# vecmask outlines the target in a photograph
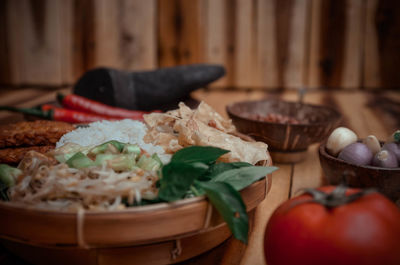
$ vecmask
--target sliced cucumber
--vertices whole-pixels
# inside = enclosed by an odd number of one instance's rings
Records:
[[[96,165],[95,164],[94,161],[81,152],[77,152],[79,153],[74,154],[71,158],[66,161],[66,164],[70,167],[79,169],[81,168],[85,168]]]
[[[142,155],[137,163],[137,166],[144,170],[150,171],[154,171],[159,169],[162,165],[162,162],[161,164],[158,158],[158,160],[154,158],[145,156],[146,155]]]

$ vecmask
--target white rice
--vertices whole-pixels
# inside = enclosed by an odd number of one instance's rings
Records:
[[[137,144],[141,148],[151,155],[156,153],[164,164],[169,162],[171,158],[171,155],[165,154],[164,149],[160,146],[156,146],[152,144],[148,144],[143,141],[143,138],[147,132],[147,128],[145,124],[141,122],[128,119],[117,121],[100,121],[91,123],[86,127],[78,128],[62,136],[56,145],[57,148],[62,146],[67,143],[75,143],[84,146],[95,146],[111,140],[116,140],[125,143]]]

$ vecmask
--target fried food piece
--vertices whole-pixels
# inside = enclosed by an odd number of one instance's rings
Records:
[[[46,152],[42,153],[34,150],[30,150],[23,156],[22,160],[18,163],[18,168],[24,172],[24,174],[20,176],[23,178],[18,178],[18,182],[19,182],[23,179],[24,175],[30,175],[37,171],[39,167],[44,166],[50,166],[55,165],[59,162],[53,157],[47,154],[45,154]]]
[[[230,119],[225,119],[207,104],[202,101],[196,110],[192,110],[183,103],[179,103],[179,109],[170,111],[166,113],[153,113],[143,116],[148,129],[147,133],[144,138],[145,142],[162,146],[166,153],[173,153],[184,147],[193,145],[208,146],[214,146],[231,151],[219,159],[225,162],[232,162],[241,161],[256,164],[260,162],[270,164],[270,157],[268,151],[268,145],[261,142],[254,142],[249,139],[243,139],[243,137],[239,137],[235,127]]]
[[[26,147],[12,148],[0,149],[0,163],[13,164],[18,164],[24,157],[30,151],[35,151],[39,153],[45,153],[55,148],[56,147],[52,145],[49,145],[45,146],[34,146]]]
[[[10,147],[25,146],[51,145],[55,145],[62,135],[71,131],[76,128],[72,125],[67,123],[55,121],[41,120],[29,122],[21,122],[10,124],[0,126],[0,148]]]
[[[194,119],[182,119],[176,121],[174,128],[179,134],[179,144],[183,146],[191,145],[210,146],[218,147],[223,149],[230,150],[230,152],[220,157],[219,160],[225,162],[239,162],[237,161],[247,162],[255,165],[259,161],[269,160],[268,150],[267,152],[268,145],[262,142],[247,142],[234,135],[225,133],[204,123]]]

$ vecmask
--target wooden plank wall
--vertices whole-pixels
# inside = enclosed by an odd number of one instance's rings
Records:
[[[130,70],[149,69],[191,63],[222,63],[227,69],[227,76],[213,85],[218,87],[272,89],[298,88],[302,87],[351,89],[366,88],[372,89],[400,87],[400,76],[396,68],[400,63],[400,1],[393,0],[147,0],[0,0],[0,85],[25,86],[29,85],[46,86],[71,85],[86,70],[100,65]]]

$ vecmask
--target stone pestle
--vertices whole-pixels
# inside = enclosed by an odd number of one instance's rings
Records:
[[[96,68],[85,73],[77,82],[74,87],[74,93],[78,95],[98,101],[110,105],[128,109],[147,110],[160,109],[164,110],[171,106],[175,105],[180,101],[187,99],[192,91],[205,86],[221,77],[225,74],[225,70],[223,66],[219,65],[203,64],[194,64],[163,68],[152,71],[130,72],[118,70],[110,68]]]

